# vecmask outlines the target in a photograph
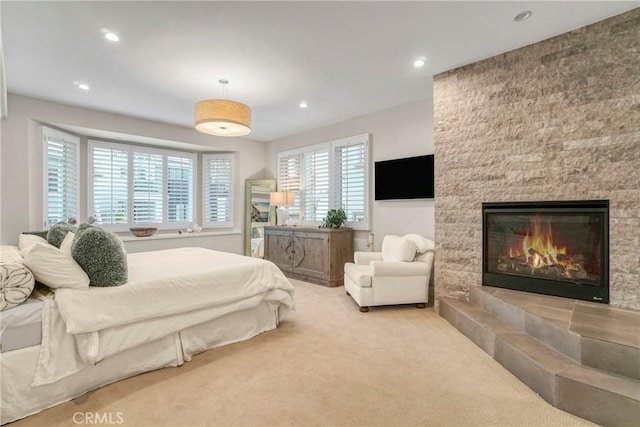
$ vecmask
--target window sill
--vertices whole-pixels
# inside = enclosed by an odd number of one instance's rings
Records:
[[[160,232],[151,236],[145,237],[138,237],[128,234],[120,235],[121,240],[126,242],[133,241],[145,241],[152,240],[173,239],[177,239],[197,237],[217,236],[242,234],[241,230],[233,229],[232,230],[218,231],[212,231],[194,232],[190,233],[184,232],[181,235],[176,232],[166,232],[164,233]]]

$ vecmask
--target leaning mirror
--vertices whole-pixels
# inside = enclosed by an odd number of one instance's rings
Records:
[[[273,179],[251,179],[245,181],[245,227],[244,234],[245,238],[244,251],[245,255],[262,258],[264,251],[263,237],[265,225],[275,225],[275,206],[270,206],[270,193],[276,190],[276,181]]]

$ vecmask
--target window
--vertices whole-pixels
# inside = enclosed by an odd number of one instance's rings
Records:
[[[345,211],[348,223],[353,225],[363,222],[367,222],[368,213],[367,202],[368,188],[366,181],[368,174],[366,170],[367,160],[367,144],[357,139],[355,140],[346,140],[334,143],[334,167],[333,171],[334,177],[334,207],[341,208]]]
[[[233,190],[232,186],[233,180],[233,155],[229,154],[203,155],[203,217],[204,227],[233,227]]]
[[[163,206],[164,202],[164,156],[160,154],[133,152],[133,223],[137,225],[142,224],[163,224],[164,212]]]
[[[92,195],[93,203],[89,210],[99,224],[108,225],[120,225],[125,226],[129,224],[129,152],[124,149],[114,148],[108,144],[104,146],[91,143],[90,152],[90,162],[92,169],[89,179],[92,179]]]
[[[194,216],[194,204],[193,206],[195,166],[194,159],[176,156],[167,156],[168,178],[167,186],[168,200],[168,222],[188,222],[193,220]]]
[[[363,134],[326,143],[280,153],[278,155],[278,191],[296,191],[295,205],[289,208],[290,222],[299,223],[306,225],[319,225],[325,217],[329,209],[344,209],[347,216],[347,226],[357,229],[369,229],[369,223],[369,140],[369,134]]]
[[[304,162],[304,187],[302,194],[304,205],[304,220],[314,222],[322,221],[329,209],[330,186],[329,179],[330,175],[329,170],[329,147],[324,147],[303,154]]]
[[[72,217],[79,218],[79,138],[50,128],[42,127],[43,138],[44,188],[44,227],[47,228],[61,221],[67,222]]]
[[[125,230],[133,226],[153,224],[161,228],[178,228],[187,226],[194,222],[195,198],[195,154],[156,149],[113,143],[89,141],[89,213],[96,218],[96,223],[115,230]]]
[[[300,223],[301,221],[300,199],[301,179],[301,154],[294,154],[292,155],[281,155],[278,159],[278,191],[285,191],[294,192],[295,196],[295,201],[294,206],[288,207],[289,219],[289,223]]]

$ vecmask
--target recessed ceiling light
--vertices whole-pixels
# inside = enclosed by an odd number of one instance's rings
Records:
[[[413,64],[415,68],[416,67],[420,67],[424,66],[426,62],[426,58],[424,57],[420,57],[416,59]]]
[[[532,13],[532,12],[528,10],[517,14],[514,18],[514,21],[519,22],[524,21],[531,17]]]
[[[106,39],[114,42],[118,42],[120,39],[118,35],[114,33],[110,32],[107,32],[104,36]]]
[[[85,83],[77,83],[77,87],[82,90],[86,91],[90,90],[90,86]]]
[[[301,101],[299,105],[300,108],[307,108],[308,106],[308,105],[305,101]]]

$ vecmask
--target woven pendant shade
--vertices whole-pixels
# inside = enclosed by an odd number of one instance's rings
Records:
[[[198,131],[212,135],[223,136],[242,136],[251,133],[251,109],[246,105],[239,102],[223,99],[210,99],[197,102],[195,106],[195,127]]]

